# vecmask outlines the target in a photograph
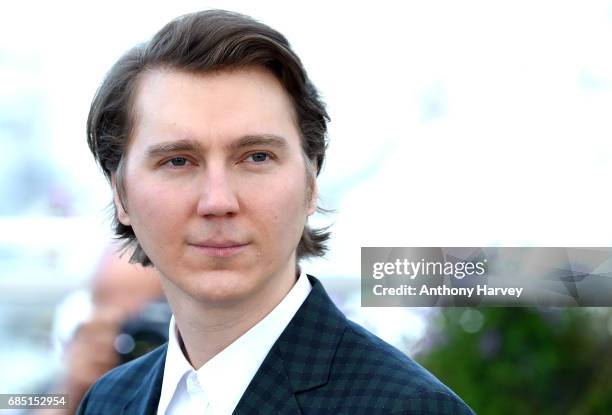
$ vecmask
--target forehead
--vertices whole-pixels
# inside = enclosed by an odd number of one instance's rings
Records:
[[[275,76],[265,69],[258,67],[245,68],[204,73],[192,73],[168,69],[156,69],[148,71],[140,79],[134,103],[135,117],[133,138],[145,137],[149,140],[177,138],[202,139],[211,143],[216,140],[226,141],[247,135],[260,134],[274,134],[288,138],[299,137],[292,100]]]

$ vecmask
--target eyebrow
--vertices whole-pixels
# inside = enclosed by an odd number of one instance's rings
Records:
[[[202,148],[199,142],[195,140],[187,139],[182,139],[177,141],[165,142],[160,143],[149,146],[146,151],[146,156],[149,158],[155,158],[153,157],[179,152],[201,152]]]
[[[152,145],[146,149],[146,157],[152,158],[172,153],[181,152],[194,152],[203,153],[204,149],[199,141],[192,139],[182,139],[176,141],[164,142]],[[238,150],[245,148],[257,146],[274,147],[281,149],[285,149],[288,145],[286,139],[280,136],[272,134],[258,134],[254,135],[246,135],[226,146],[230,150]]]
[[[285,149],[288,145],[286,139],[280,136],[272,134],[262,134],[260,135],[246,135],[242,137],[238,140],[232,143],[227,147],[233,150],[238,150],[242,148],[249,147],[259,146],[270,147],[275,147],[281,149]]]

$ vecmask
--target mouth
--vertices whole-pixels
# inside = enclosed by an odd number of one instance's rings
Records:
[[[198,251],[208,256],[215,257],[229,257],[237,254],[241,252],[249,243],[240,243],[232,241],[207,241],[200,243],[190,243],[189,245],[194,248]]]

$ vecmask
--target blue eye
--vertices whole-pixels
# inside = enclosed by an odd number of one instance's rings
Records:
[[[253,162],[258,163],[264,162],[265,161],[270,157],[268,153],[262,152],[257,152],[259,153],[254,153],[249,156],[249,158],[251,158]]]
[[[173,166],[178,167],[185,166],[187,162],[187,159],[183,157],[176,157],[169,160],[169,161],[172,165]]]

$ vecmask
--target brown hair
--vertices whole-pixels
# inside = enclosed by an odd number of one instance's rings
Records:
[[[117,190],[122,201],[124,196],[123,175],[123,157],[127,148],[134,122],[134,101],[139,79],[145,71],[158,68],[165,68],[200,73],[258,65],[264,67],[274,74],[291,97],[296,113],[308,174],[319,173],[323,165],[327,143],[326,136],[328,115],[316,89],[308,78],[299,58],[292,50],[286,38],[275,30],[245,15],[221,10],[208,10],[179,17],[166,25],[149,41],[133,48],[126,53],[114,64],[94,96],[87,121],[87,137],[89,147],[108,180],[115,173]],[[330,234],[326,229],[310,229],[306,224],[297,248],[297,261],[306,257],[324,255]],[[113,209],[113,226],[118,239],[124,240],[124,247],[135,245],[131,260],[146,266],[152,264],[138,242],[132,228],[119,223],[116,207]]]

